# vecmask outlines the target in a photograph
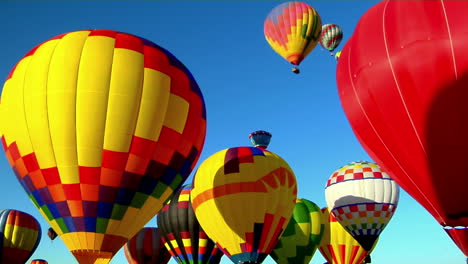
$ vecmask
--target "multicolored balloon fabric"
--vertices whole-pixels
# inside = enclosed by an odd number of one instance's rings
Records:
[[[0,212],[0,232],[1,236],[0,244],[1,248],[0,255],[0,264],[24,264],[30,258],[37,248],[41,238],[41,228],[39,222],[31,215],[21,211],[12,209],[2,209]]]
[[[313,202],[303,198],[296,200],[296,204],[294,210],[293,215],[288,224],[277,245],[269,255],[279,264],[307,264],[310,262],[318,247],[322,238],[324,231],[324,224],[321,223],[321,209]]]
[[[45,260],[41,259],[36,259],[32,260],[29,264],[47,264],[49,263]]]
[[[299,65],[304,58],[314,49],[318,42],[320,35],[322,24],[320,16],[314,8],[304,2],[293,1],[281,3],[270,11],[264,23],[264,34],[267,41],[274,51],[293,65]]]
[[[276,245],[288,222],[292,216],[297,196],[297,188],[295,176],[288,164],[280,157],[274,153],[261,148],[251,147],[234,147],[217,152],[204,160],[195,174],[190,198],[198,221],[207,234],[234,263],[261,263],[271,252]]]
[[[206,134],[206,114],[204,102],[200,89],[188,69],[168,51],[147,40],[130,34],[107,30],[82,30],[59,35],[35,47],[22,58],[11,72],[4,85],[1,100],[1,120],[2,142],[8,160],[19,181],[34,204],[80,263],[107,263],[121,247],[141,229],[162,207],[164,203],[189,175],[200,155]]]
[[[162,233],[162,239],[167,249],[173,257],[178,263],[191,264],[219,264],[223,253],[207,235],[199,223],[196,217],[190,200],[190,196],[192,185],[184,185],[163,208],[157,215],[157,223]]]
[[[319,246],[319,250],[324,258],[327,260],[328,264],[362,264],[368,255],[372,252],[373,248],[369,251],[367,251],[362,247],[358,241],[353,238],[349,233],[336,219],[327,207],[321,209],[321,221],[325,226],[325,231]]]
[[[337,68],[336,77],[341,103],[355,134],[367,152],[401,187],[424,207],[445,228],[463,227],[451,231],[460,234],[452,237],[468,237],[468,204],[465,199],[468,182],[467,158],[468,154],[468,110],[465,106],[468,95],[468,58],[466,26],[468,19],[460,10],[468,10],[468,1],[392,1],[386,0],[380,2],[366,12],[361,18],[352,36],[343,49]],[[468,258],[468,244],[458,245]],[[415,59],[415,54],[425,54]],[[453,242],[467,241],[458,239]]]
[[[358,162],[352,162],[344,166],[333,172],[327,182],[325,190],[325,196],[328,207],[333,215],[358,242],[368,251],[372,248],[376,240],[387,225],[391,219],[397,207],[399,198],[399,188],[395,181],[392,180],[388,174],[381,170],[377,164],[369,162],[362,161]]]
[[[321,34],[319,40],[320,45],[324,48],[331,52],[332,52],[338,47],[341,42],[343,38],[343,32],[340,26],[339,26],[335,24],[324,24],[322,27]]]
[[[164,245],[161,239],[161,232],[159,228],[149,227],[144,227],[132,238],[123,246],[125,256],[129,264],[165,264],[169,262],[171,256]]]

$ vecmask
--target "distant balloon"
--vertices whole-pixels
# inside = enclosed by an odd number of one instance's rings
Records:
[[[362,247],[358,241],[353,238],[349,233],[335,218],[330,212],[327,207],[321,209],[322,215],[321,221],[325,226],[325,231],[319,246],[319,250],[324,258],[326,259],[329,264],[362,264],[366,260],[366,256],[369,256],[373,249],[367,251]]]
[[[468,109],[465,104],[468,93],[468,51],[466,47],[468,40],[467,28],[468,18],[461,10],[468,10],[468,1],[392,1],[384,0],[375,5],[362,16],[351,38],[345,45],[337,67],[336,77],[341,103],[355,134],[369,155],[392,176],[397,183],[416,200],[447,230],[452,229],[449,233],[463,253],[468,257],[468,204],[467,200],[468,172]],[[416,59],[414,54],[425,54]]]
[[[204,264],[216,264],[220,262],[223,253],[207,235],[200,226],[196,218],[190,201],[191,185],[184,185],[180,190],[175,193],[173,198],[163,208],[157,216],[157,222],[162,234],[162,239],[167,249],[173,257],[178,263],[193,264],[191,263]]]
[[[326,24],[322,26],[321,36],[320,34],[319,42],[321,46],[329,51],[330,51],[331,55],[333,55],[333,51],[338,47],[341,42],[343,38],[343,32],[341,28],[338,25],[334,24]]]
[[[170,255],[162,242],[160,229],[151,227],[144,227],[132,238],[124,245],[124,253],[129,264],[164,264],[168,263],[170,259]]]
[[[287,163],[280,157],[272,152],[260,148],[250,147],[236,147],[220,151],[207,158],[199,167],[194,177],[191,195],[191,201],[198,221],[207,234],[234,263],[261,263],[274,248],[293,213],[297,194],[296,180],[293,172]]]
[[[308,264],[312,258],[318,247],[322,238],[324,231],[324,223],[322,225],[320,208],[314,203],[305,199],[297,199],[292,218],[290,220],[286,228],[274,250],[269,255],[279,264]]]
[[[253,146],[265,149],[267,148],[270,142],[272,136],[271,133],[267,132],[268,131],[258,130],[260,131],[251,132],[253,133],[249,134],[249,137]]]
[[[338,61],[338,60],[341,55],[341,51],[337,51],[339,52],[336,52],[335,57],[336,60]]]
[[[0,242],[1,249],[0,254],[0,264],[24,264],[32,255],[36,249],[41,239],[41,230],[39,222],[32,216],[24,212],[11,209],[0,210],[0,235],[1,233]]]
[[[49,263],[45,260],[41,259],[36,259],[32,260],[29,264],[47,264]]]
[[[47,234],[50,239],[50,240],[54,240],[58,235],[53,229],[53,228],[50,227],[48,230]]]
[[[325,195],[328,207],[333,215],[358,242],[368,251],[374,246],[375,242],[391,219],[398,204],[399,196],[399,187],[378,165],[370,162],[361,161],[359,162],[352,162],[340,168],[333,173],[328,180],[325,189]]]
[[[188,69],[168,51],[145,39],[129,34],[108,30],[82,30],[57,36],[39,45],[26,54],[11,72],[4,85],[1,98],[0,129],[3,133],[2,142],[9,162],[19,181],[32,201],[80,264],[109,262],[116,252],[149,221],[153,218],[173,192],[184,182],[194,167],[203,147],[206,131],[206,115],[204,102],[201,91]]]
[[[304,58],[314,49],[318,42],[322,26],[321,19],[316,10],[308,4],[301,2],[294,1],[278,4],[268,15],[264,23],[264,34],[267,41],[274,51],[293,65],[299,65]],[[296,67],[292,69],[296,73],[300,73]]]

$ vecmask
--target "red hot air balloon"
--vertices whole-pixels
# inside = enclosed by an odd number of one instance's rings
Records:
[[[342,51],[337,70],[337,81],[341,102],[350,123],[357,137],[370,156],[388,172],[397,183],[429,211],[441,225],[447,228],[448,233],[468,257],[468,205],[466,197],[466,189],[468,181],[468,109],[465,102],[468,95],[468,51],[466,47],[468,40],[467,28],[468,16],[459,10],[468,10],[468,1],[387,1],[379,2],[361,18],[353,35]]]
[[[24,212],[10,209],[0,210],[0,235],[1,233],[0,242],[0,264],[24,264],[29,259],[36,249],[40,241],[41,233],[40,225],[36,219],[30,215]]]
[[[146,227],[141,229],[137,234],[124,245],[124,253],[127,259],[130,264],[165,264],[169,261],[171,256],[168,251],[165,247],[161,239],[161,232],[158,228],[154,228]]]

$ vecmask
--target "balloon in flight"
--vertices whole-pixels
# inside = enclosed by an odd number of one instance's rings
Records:
[[[168,263],[170,259],[170,255],[163,243],[161,237],[161,232],[159,228],[151,227],[144,227],[132,238],[123,246],[124,254],[129,264],[164,264]]]
[[[41,237],[41,228],[39,222],[34,217],[27,213],[18,210],[10,209],[2,209],[0,212],[0,235],[1,233],[0,242],[0,264],[24,264],[32,255],[38,247]]]
[[[445,229],[468,258],[468,204],[465,199],[468,180],[468,110],[465,106],[468,95],[468,51],[466,47],[468,36],[466,29],[468,17],[459,10],[468,10],[468,1],[390,1],[386,0],[378,3],[363,15],[352,36],[343,49],[338,63],[336,76],[341,103],[355,134],[369,155],[408,193],[424,207]],[[414,54],[424,54],[416,59]]]
[[[306,3],[297,1],[288,1],[280,4],[273,8],[267,16],[264,22],[264,34],[267,41],[273,50],[287,61],[294,65],[299,65],[304,58],[313,50],[318,43],[322,26],[321,18],[315,9]],[[298,67],[294,67],[292,72],[299,73]]]
[[[195,174],[190,198],[197,218],[201,226],[207,234],[234,263],[261,263],[274,248],[293,213],[297,194],[297,188],[295,176],[288,164],[278,155],[264,149],[255,147],[234,147],[217,152],[204,160]]]
[[[94,263],[108,263],[117,251],[145,225],[158,212],[169,197],[186,179],[195,165],[203,146],[206,132],[206,113],[202,94],[195,80],[187,68],[169,52],[150,41],[130,34],[108,30],[82,30],[59,35],[35,47],[22,58],[13,69],[4,84],[1,100],[1,120],[2,142],[8,160],[19,181],[32,201],[49,224],[81,264]]]

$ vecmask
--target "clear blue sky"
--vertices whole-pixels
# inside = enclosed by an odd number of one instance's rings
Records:
[[[255,130],[267,130],[273,134],[269,149],[284,158],[295,172],[298,183],[298,197],[312,200],[320,206],[325,206],[324,189],[326,181],[333,171],[353,160],[371,160],[356,139],[346,119],[338,98],[335,76],[336,63],[326,50],[317,46],[301,65],[301,75],[291,73],[291,66],[270,48],[263,35],[263,22],[270,10],[283,1],[51,1],[2,1],[0,3],[0,78],[3,83],[12,67],[34,46],[59,34],[82,29],[110,29],[134,34],[149,39],[170,51],[190,69],[203,92],[207,109],[208,130],[205,145],[198,164],[215,152],[230,147],[249,145],[248,134]],[[464,256],[432,217],[402,190],[399,205],[393,218],[383,233],[372,255],[373,263],[384,264],[405,263],[446,264],[465,263]],[[33,258],[44,258],[51,264],[77,263],[59,238],[51,242],[46,235],[48,225],[27,197],[2,154],[0,158],[1,192],[0,209],[12,208],[25,211],[37,218],[42,226],[43,238]],[[351,35],[361,15],[378,1],[324,0],[304,1],[311,5],[319,12],[323,23],[338,23],[344,31],[344,39],[339,49]],[[121,249],[111,264],[127,263]],[[310,263],[321,264],[325,261],[318,250]],[[157,222],[153,218],[146,226],[155,226]],[[232,263],[228,258],[223,256],[222,263]],[[267,258],[264,263],[274,263],[273,259]]]

